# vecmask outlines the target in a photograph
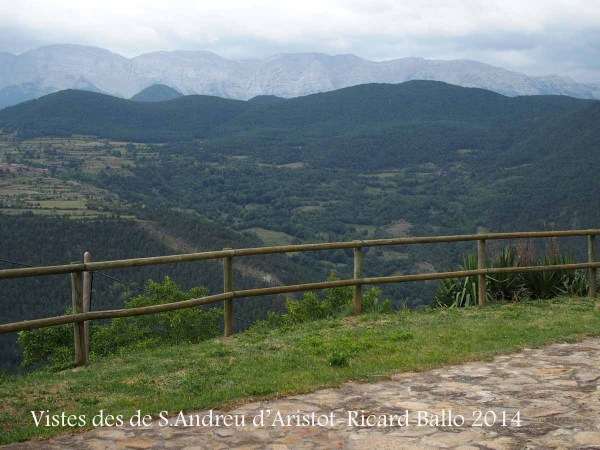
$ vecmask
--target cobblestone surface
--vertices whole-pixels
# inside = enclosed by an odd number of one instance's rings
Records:
[[[31,441],[5,447],[12,449],[198,449],[226,449],[230,448],[283,450],[295,448],[316,449],[326,448],[371,449],[555,449],[600,449],[600,339],[589,339],[575,344],[560,344],[496,358],[490,362],[476,362],[417,373],[404,373],[392,376],[391,380],[368,384],[348,383],[337,389],[324,389],[313,393],[264,402],[248,404],[226,413],[245,419],[245,425],[236,427],[173,426],[177,417],[170,417],[171,426],[160,426],[158,417],[148,428],[99,428],[83,433],[58,437],[44,441]],[[284,420],[289,415],[301,414],[310,422],[313,412],[318,415],[334,416],[334,426],[321,420],[323,426],[271,426],[278,411]],[[393,414],[391,426],[357,426],[363,420],[383,424]],[[251,423],[263,410],[264,426],[255,426]],[[208,416],[209,410],[195,413],[199,418]],[[512,419],[520,411],[520,426]],[[407,427],[403,422],[407,413],[409,418]],[[357,421],[349,423],[349,414]],[[439,421],[432,425],[435,415]]]

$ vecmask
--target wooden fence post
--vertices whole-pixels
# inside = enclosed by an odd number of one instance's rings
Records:
[[[223,258],[224,287],[224,293],[233,292],[233,257],[228,256]],[[227,337],[232,335],[234,331],[233,318],[233,299],[228,299],[224,301],[224,336]],[[224,248],[224,250],[231,250],[231,248]]]
[[[596,298],[598,293],[597,282],[597,269],[592,267],[589,271],[589,296],[592,298]],[[588,235],[588,262],[592,263],[596,262],[595,235]]]
[[[73,313],[83,313],[83,279],[81,271],[75,273],[71,273],[72,303]],[[75,322],[74,327],[75,362],[77,366],[83,366],[86,362],[84,351],[85,346],[84,339],[85,332],[84,331],[84,322]]]
[[[354,279],[356,280],[362,278],[362,267],[363,265],[362,248],[357,246],[354,250]],[[354,285],[353,288],[353,293],[354,315],[360,315],[361,313],[362,289],[362,285]]]
[[[485,305],[487,300],[487,296],[486,275],[478,275],[478,301],[479,305]],[[477,269],[481,270],[486,268],[486,243],[484,239],[480,239],[478,242],[477,265]]]
[[[91,293],[92,285],[91,273],[87,271],[82,273],[82,312],[90,312]],[[89,355],[90,347],[89,330],[90,322],[88,321],[83,322],[84,328],[83,345],[83,354],[86,365],[89,361]],[[87,264],[91,262],[91,255],[89,252],[85,252],[83,258],[83,262]]]

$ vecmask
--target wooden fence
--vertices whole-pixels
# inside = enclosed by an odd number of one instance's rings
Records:
[[[220,302],[224,302],[224,336],[233,335],[233,299],[349,286],[353,286],[353,302],[355,315],[361,314],[362,285],[410,282],[474,276],[478,276],[478,303],[484,305],[487,297],[486,276],[498,274],[553,271],[558,270],[589,270],[589,296],[597,297],[597,270],[600,265],[596,260],[595,237],[600,234],[600,229],[585,230],[497,233],[368,240],[237,249],[228,248],[216,251],[132,259],[92,262],[89,253],[85,254],[82,263],[52,266],[0,270],[0,280],[25,277],[70,274],[72,279],[73,314],[0,325],[0,334],[71,323],[75,325],[74,333],[77,365],[87,364],[89,353],[89,338],[88,321],[153,314]],[[223,293],[179,302],[135,308],[103,311],[88,311],[91,292],[90,272],[95,271],[204,260],[223,259],[224,286]],[[234,258],[269,254],[329,250],[335,249],[354,249],[354,270],[352,279],[241,290],[234,290],[233,279]],[[363,278],[363,248],[382,246],[458,242],[477,241],[477,270],[471,270]],[[570,237],[588,237],[588,262],[558,265],[487,268],[486,241],[491,240]]]

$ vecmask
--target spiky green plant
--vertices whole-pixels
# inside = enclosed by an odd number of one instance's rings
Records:
[[[533,298],[544,299],[548,299],[564,293],[565,282],[569,285],[569,278],[573,276],[573,272],[557,270],[552,271],[538,272],[531,272],[523,273],[522,276],[526,287],[531,294]],[[574,263],[574,258],[569,255],[563,256],[559,254],[554,254],[550,255],[546,254],[535,262],[536,265],[541,266],[569,264]]]
[[[585,271],[552,270],[543,272],[533,272],[487,275],[487,301],[506,301],[513,302],[526,299],[547,299],[561,295],[585,296],[589,289],[589,282]],[[575,263],[574,257],[570,255],[561,255],[556,241],[552,241],[543,257],[539,258],[535,256],[535,248],[527,242],[521,242],[516,246],[507,246],[489,263],[492,268],[559,265]],[[435,301],[438,306],[457,307],[469,306],[478,303],[478,277],[445,279],[441,281],[435,294]],[[473,270],[477,268],[477,256],[469,253],[458,270]]]
[[[445,279],[441,281],[434,295],[437,306],[456,307],[462,307],[474,305],[478,303],[478,281],[476,275],[470,277]],[[458,270],[473,270],[477,269],[477,256],[474,254],[469,254],[463,259],[463,263]]]
[[[589,291],[589,279],[587,271],[576,271],[574,272],[567,272],[563,278],[562,282],[562,286],[559,290],[565,295],[582,297],[587,295]]]
[[[512,302],[529,298],[530,294],[526,287],[521,274],[517,273],[509,273],[505,274],[497,274],[487,277],[487,283],[489,296],[492,300],[501,301],[510,301]],[[490,267],[497,268],[516,267],[518,262],[517,251],[516,246],[507,246],[492,260]]]

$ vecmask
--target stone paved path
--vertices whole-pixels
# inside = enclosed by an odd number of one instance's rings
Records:
[[[542,449],[559,448],[600,449],[600,339],[589,339],[578,343],[553,345],[539,350],[526,350],[518,354],[497,357],[491,362],[477,362],[418,373],[395,374],[390,380],[370,384],[348,383],[337,389],[325,389],[313,393],[264,402],[248,404],[227,413],[246,420],[244,427],[184,427],[162,426],[158,417],[149,428],[100,428],[76,435],[58,437],[48,441],[32,441],[6,447],[17,449],[43,448],[48,449],[216,449],[239,448],[249,449],[332,448],[365,449]],[[333,417],[336,423],[332,426],[321,421],[324,426],[271,426],[278,411],[283,419],[300,411],[309,421],[313,412]],[[397,414],[391,426],[356,426],[362,420],[383,420],[381,415]],[[262,427],[253,426],[252,421],[262,410],[266,419]],[[209,411],[201,411],[196,416],[208,420]],[[409,418],[409,426],[398,426],[405,418],[406,410]],[[520,411],[520,427],[512,418]],[[434,415],[438,416],[438,426],[430,426]],[[453,416],[453,423],[447,422],[450,409]],[[348,413],[357,421],[348,423]],[[464,417],[464,424],[459,426],[460,416]],[[503,410],[507,419],[503,427]],[[177,417],[170,417],[172,426]]]

